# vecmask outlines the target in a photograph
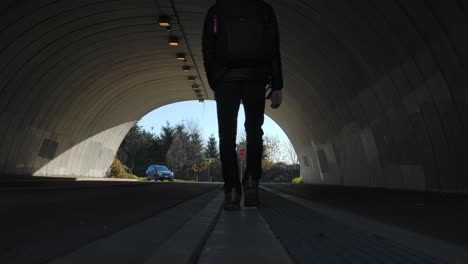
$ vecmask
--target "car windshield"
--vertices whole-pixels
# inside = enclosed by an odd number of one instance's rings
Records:
[[[157,166],[157,170],[160,171],[169,171],[169,169],[167,167],[163,166]]]

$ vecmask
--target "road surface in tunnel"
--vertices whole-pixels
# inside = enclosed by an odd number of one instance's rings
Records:
[[[73,184],[57,183],[57,187],[48,183],[49,187],[17,187],[1,191],[0,197],[1,211],[1,244],[0,263],[42,263],[56,257],[67,253],[89,242],[117,231],[129,225],[137,223],[179,203],[213,189],[219,189],[220,185],[148,184],[137,184],[127,183],[114,186],[116,183],[77,183]],[[166,226],[162,225],[157,229],[168,229],[171,223]],[[198,203],[194,208],[199,209]]]
[[[1,232],[0,263],[208,263],[369,263],[466,263],[468,259],[464,222],[467,217],[454,202],[461,206],[466,203],[466,197],[433,197],[424,200],[425,214],[415,208],[421,203],[421,196],[409,192],[405,194],[396,191],[368,192],[359,188],[342,190],[326,187],[265,184],[261,193],[262,204],[259,209],[243,209],[239,212],[222,212],[223,195],[219,184],[104,182],[50,183],[18,186],[6,185],[0,188]],[[416,218],[423,228],[416,228]]]

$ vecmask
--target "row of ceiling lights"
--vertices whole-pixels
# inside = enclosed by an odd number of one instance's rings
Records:
[[[188,76],[188,80],[193,83],[192,84],[192,89],[194,92],[199,101],[200,102],[204,102],[204,98],[202,94],[202,90],[201,90],[199,85],[196,82],[196,77],[194,76]],[[165,30],[169,32],[172,31],[170,17],[168,16],[160,16],[159,19],[159,24],[160,26],[165,28]],[[170,36],[169,39],[169,46],[173,47],[177,47],[180,45],[178,37],[174,36]],[[179,61],[186,63],[187,59],[185,53],[177,53],[175,58]],[[192,67],[185,64],[182,68],[183,72],[187,73],[191,73],[192,71]]]

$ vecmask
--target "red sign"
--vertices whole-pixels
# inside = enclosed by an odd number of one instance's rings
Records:
[[[240,149],[239,151],[240,159],[245,159],[246,157],[246,149]]]

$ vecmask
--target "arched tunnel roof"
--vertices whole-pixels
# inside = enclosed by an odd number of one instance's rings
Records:
[[[468,190],[467,168],[468,86],[467,68],[468,64],[468,5],[466,1],[411,1],[391,0],[360,2],[333,0],[329,1],[271,0],[279,22],[285,83],[283,107],[279,110],[267,109],[266,113],[284,129],[294,145],[301,162],[301,172],[306,182],[430,190]],[[151,110],[170,103],[197,99],[187,76],[195,75],[205,100],[214,99],[205,77],[201,49],[201,35],[204,16],[214,1],[198,0],[25,0],[21,1],[3,1],[1,5],[0,42],[0,172],[4,174],[28,174],[46,176],[76,176],[101,177],[111,162],[123,138],[136,121]],[[172,32],[168,32],[156,23],[162,13],[171,16]],[[183,63],[176,60],[176,53],[185,53],[192,73],[183,73]],[[169,47],[168,40],[171,35],[178,36],[179,47]]]

